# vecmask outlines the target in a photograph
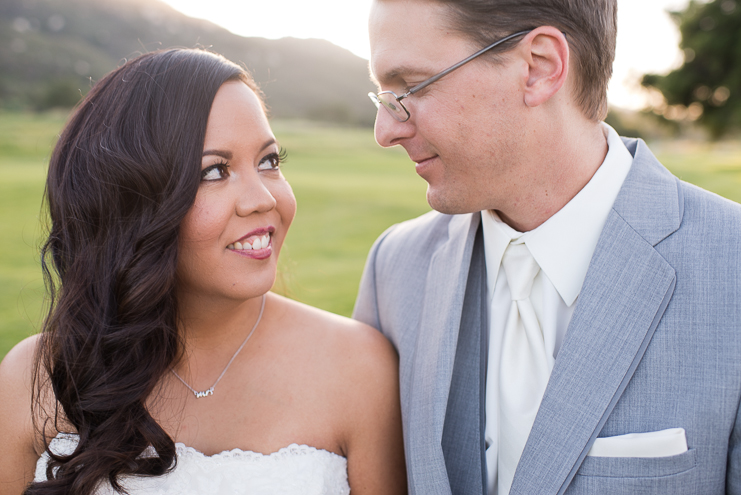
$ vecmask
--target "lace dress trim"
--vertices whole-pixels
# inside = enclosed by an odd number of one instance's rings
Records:
[[[161,477],[147,477],[129,476],[122,479],[122,484],[130,495],[149,494],[159,495],[234,494],[267,495],[348,495],[350,491],[347,479],[347,462],[345,458],[329,451],[305,445],[292,444],[270,454],[265,454],[235,449],[208,456],[181,443],[176,443],[177,463],[175,470]],[[50,444],[50,449],[57,454],[68,454],[74,451],[79,438],[74,434],[60,433]],[[45,452],[37,462],[35,481],[45,481],[49,455]],[[97,490],[96,495],[115,495],[114,491],[106,481]],[[156,455],[151,447],[141,454],[147,456]]]

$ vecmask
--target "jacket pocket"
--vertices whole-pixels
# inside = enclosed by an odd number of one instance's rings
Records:
[[[686,452],[675,456],[651,458],[607,457],[586,457],[566,493],[570,495],[585,494],[623,494],[662,495],[669,493],[677,495],[698,493],[698,486],[696,450],[691,449]]]
[[[634,457],[586,457],[576,476],[624,477],[658,477],[675,475],[690,470],[696,466],[696,449],[691,449],[681,454],[667,457],[644,458]]]

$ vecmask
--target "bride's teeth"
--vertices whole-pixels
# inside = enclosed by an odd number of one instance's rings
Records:
[[[247,241],[241,242],[238,241],[228,245],[227,248],[233,250],[256,250],[263,249],[268,247],[270,243],[270,234],[267,234],[261,237],[258,237],[251,243]]]

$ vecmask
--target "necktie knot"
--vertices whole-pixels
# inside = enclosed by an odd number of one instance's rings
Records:
[[[503,256],[502,263],[510,290],[511,296],[513,301],[517,301],[527,299],[530,295],[533,283],[536,276],[541,269],[524,243],[515,244],[510,243]]]

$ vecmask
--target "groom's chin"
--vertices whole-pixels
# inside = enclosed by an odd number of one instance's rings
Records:
[[[450,215],[470,213],[481,210],[476,209],[467,199],[466,194],[455,194],[442,188],[432,186],[428,184],[426,198],[429,205],[433,209],[441,213]]]

